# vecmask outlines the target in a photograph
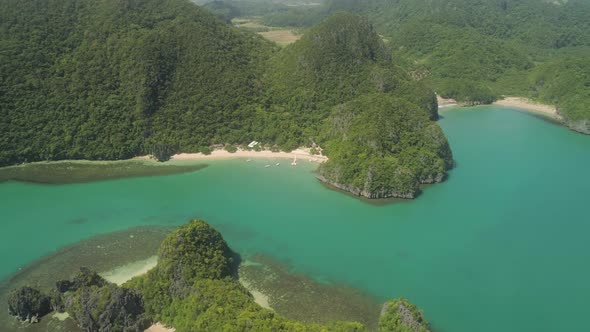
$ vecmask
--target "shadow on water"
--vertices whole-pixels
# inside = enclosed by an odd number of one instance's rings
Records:
[[[232,250],[231,257],[232,257],[231,272],[231,276],[236,279],[239,279],[239,268],[242,263],[242,258],[240,254]]]
[[[515,108],[510,108],[513,110],[520,113],[529,115],[530,116],[540,119],[544,121],[555,125],[564,126],[563,122],[551,116],[540,113],[528,111],[526,110]]]

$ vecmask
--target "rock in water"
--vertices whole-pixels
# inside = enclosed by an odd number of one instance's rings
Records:
[[[79,272],[74,276],[73,280],[61,280],[56,282],[56,288],[59,293],[65,293],[69,291],[75,291],[81,288],[94,286],[101,287],[105,286],[109,283],[97,273],[85,267],[81,267]]]
[[[20,317],[27,317],[28,320],[31,317],[41,317],[52,311],[51,310],[51,302],[50,297],[42,293],[38,290],[30,287],[22,287],[11,292],[8,299],[9,313],[12,315]]]
[[[101,287],[84,287],[72,293],[66,301],[67,310],[77,322],[82,329],[86,331],[142,331],[151,325],[151,321],[144,312],[143,299],[139,291],[117,287],[114,283],[107,286]]]
[[[136,290],[122,288],[105,280],[95,272],[82,267],[72,280],[63,280],[56,283],[56,293],[54,297],[54,306],[57,311],[66,310],[84,331],[99,331],[103,332],[116,331],[143,331],[151,324],[151,320],[145,313],[142,295]]]
[[[386,302],[382,308],[378,332],[408,331],[417,332],[431,332],[428,322],[424,318],[422,312],[414,305],[404,298],[401,298]]]

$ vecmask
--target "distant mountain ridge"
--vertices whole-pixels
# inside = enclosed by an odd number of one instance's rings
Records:
[[[505,95],[529,97],[556,106],[571,129],[590,134],[590,19],[590,2],[583,0],[558,1],[526,0],[326,0],[322,6],[305,15],[316,20],[338,11],[347,11],[366,16],[388,42],[398,65],[420,77],[441,95],[469,104],[489,103]],[[298,17],[302,16],[301,10],[294,9],[289,13],[264,14],[263,20],[278,25],[290,25]]]

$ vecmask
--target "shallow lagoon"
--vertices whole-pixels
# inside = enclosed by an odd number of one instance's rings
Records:
[[[261,253],[288,264],[294,269],[322,281],[344,282],[384,299],[403,295],[422,308],[436,331],[538,331],[579,330],[585,328],[585,303],[590,294],[590,268],[589,264],[590,205],[590,136],[580,135],[527,114],[494,107],[443,110],[440,123],[449,138],[457,164],[447,182],[427,188],[418,200],[382,205],[373,205],[324,187],[313,176],[314,165],[303,161],[293,169],[286,160],[278,167],[268,160],[232,160],[211,162],[209,167],[195,172],[169,176],[134,178],[58,186],[11,182],[0,183],[0,262],[0,277],[6,277],[33,260],[83,238],[142,225],[178,225],[193,217],[205,219],[220,230],[234,250],[246,257]]]

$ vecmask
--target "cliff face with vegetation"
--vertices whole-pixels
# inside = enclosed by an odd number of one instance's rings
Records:
[[[331,131],[331,139],[325,143],[325,148],[330,154],[330,160],[320,166],[319,173],[321,179],[339,188],[367,198],[385,198],[390,197],[413,198],[420,192],[420,184],[440,182],[445,178],[446,172],[452,165],[452,155],[447,141],[437,124],[429,120],[427,111],[405,100],[388,95],[374,94],[361,97],[345,104],[336,107],[327,124]]]
[[[83,268],[72,279],[59,281],[49,296],[28,287],[14,291],[9,300],[11,314],[25,318],[24,314],[41,318],[51,310],[68,313],[84,331],[142,331],[153,322],[162,322],[179,332],[206,331],[313,331],[355,332],[368,331],[361,323],[336,321],[325,324],[304,323],[287,319],[271,310],[263,308],[255,303],[254,299],[235,277],[237,255],[231,251],[221,234],[203,221],[193,220],[170,234],[160,245],[158,265],[143,276],[137,277],[120,287],[106,281],[91,270]],[[397,314],[407,315],[402,308],[388,305],[379,323],[379,332],[398,331],[416,326],[413,320],[398,321]],[[403,299],[403,303],[423,328],[418,331],[427,331],[427,324],[414,306]]]
[[[150,153],[163,161],[176,152],[209,152],[213,144],[244,144],[256,139],[269,147],[288,151],[299,146],[327,145],[326,152],[331,160],[321,171],[321,178],[337,186],[368,197],[413,197],[417,192],[417,184],[441,181],[450,163],[450,149],[434,121],[438,116],[433,91],[397,65],[397,61],[368,21],[356,15],[341,13],[328,18],[293,45],[281,50],[255,34],[230,27],[188,0],[82,1],[65,0],[37,1],[0,0],[4,10],[0,12],[0,71],[0,113],[0,166],[42,160],[81,159],[122,159]],[[350,123],[343,127],[337,122],[350,117]],[[379,124],[381,116],[388,125]]]
[[[563,117],[569,127],[574,130],[586,134],[590,134],[590,56],[584,57],[575,57],[571,56],[550,61],[539,66],[534,72],[531,80],[535,88],[535,96],[545,102],[557,105],[559,114]]]

